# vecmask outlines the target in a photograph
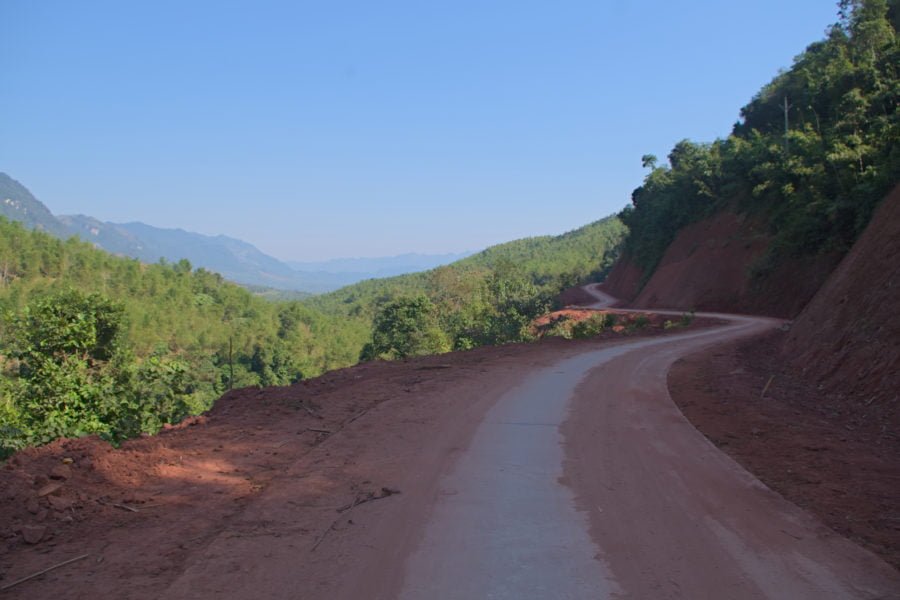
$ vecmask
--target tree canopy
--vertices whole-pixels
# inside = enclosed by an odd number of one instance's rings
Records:
[[[284,384],[354,363],[369,332],[363,325],[325,315],[299,302],[268,302],[210,272],[193,268],[187,260],[149,265],[110,255],[76,239],[63,241],[0,218],[0,404],[0,454],[23,445],[48,441],[60,436],[98,433],[112,440],[157,430],[161,425],[204,410],[229,387]]]
[[[708,143],[680,142],[670,152],[667,165],[657,165],[654,156],[643,156],[643,165],[650,170],[641,186],[634,191],[631,205],[619,215],[630,231],[624,248],[649,277],[680,228],[726,206],[765,216],[775,240],[765,264],[774,265],[786,257],[830,252],[845,253],[868,222],[877,203],[900,178],[900,120],[898,116],[900,45],[896,30],[900,5],[896,0],[842,0],[839,4],[839,21],[828,30],[826,38],[809,46],[787,71],[780,73],[741,110],[741,118],[727,138]]]

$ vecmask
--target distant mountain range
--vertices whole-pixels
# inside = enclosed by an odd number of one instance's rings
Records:
[[[223,235],[208,236],[179,229],[158,228],[138,222],[120,224],[101,221],[86,215],[55,215],[24,186],[5,173],[0,173],[0,215],[64,239],[75,235],[113,254],[129,256],[150,264],[163,259],[173,263],[185,258],[194,266],[220,273],[226,279],[249,286],[316,293],[328,292],[359,281],[430,269],[462,258],[472,253],[438,255],[406,254],[393,257],[337,259],[319,262],[284,262],[262,252],[249,243]]]
[[[367,274],[379,277],[385,277],[427,270],[465,258],[473,254],[473,252],[464,252],[432,255],[428,254],[409,253],[388,257],[364,258],[343,258],[317,262],[304,262],[290,261],[286,263],[296,270],[304,273],[323,272],[338,274]]]

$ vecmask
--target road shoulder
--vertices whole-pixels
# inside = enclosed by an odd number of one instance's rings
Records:
[[[900,567],[900,440],[890,432],[852,422],[841,406],[802,380],[779,360],[778,346],[783,334],[775,333],[756,339],[727,344],[691,355],[675,363],[668,376],[670,394],[685,416],[709,439],[776,492],[811,513],[833,530],[871,550],[896,568]]]

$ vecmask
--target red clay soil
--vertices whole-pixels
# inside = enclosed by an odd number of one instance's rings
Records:
[[[632,307],[644,309],[673,309],[753,314],[790,318],[797,315],[818,290],[838,261],[837,254],[789,260],[775,269],[763,280],[751,280],[752,267],[765,253],[771,240],[764,224],[755,218],[726,210],[683,228],[669,246],[655,271],[641,290],[639,286],[643,273],[627,256],[617,262],[604,283],[603,289]]]
[[[636,308],[662,307],[733,312],[742,312],[742,300],[747,294],[749,285],[748,266],[765,252],[770,240],[763,227],[744,216],[724,210],[709,218],[684,227],[667,249],[656,270],[633,303]]]
[[[849,425],[843,403],[802,379],[779,355],[786,333],[778,332],[762,338],[719,347],[679,360],[669,373],[670,394],[687,418],[715,444],[783,497],[811,512],[832,529],[870,549],[892,565],[900,569],[900,437],[896,428],[888,432],[876,427],[858,427]]]
[[[565,289],[557,298],[555,303],[559,306],[564,307],[584,305],[588,305],[595,302],[594,296],[590,295],[581,285]]]
[[[677,362],[669,377],[671,395],[691,422],[708,437],[776,491],[811,512],[836,531],[870,548],[898,568],[900,564],[900,344],[900,186],[881,203],[863,235],[787,331],[718,349]]]
[[[880,205],[867,228],[816,296],[796,319],[785,342],[782,354],[799,373],[835,405],[848,426],[897,434],[900,430],[900,272],[900,185]]]
[[[604,280],[602,286],[604,291],[618,299],[625,305],[629,305],[634,299],[640,291],[640,285],[643,275],[642,269],[635,264],[628,256],[622,256],[616,262]]]
[[[159,598],[202,557],[227,554],[226,572],[191,572],[187,580],[205,582],[193,591],[169,590],[175,597],[202,597],[207,591],[241,585],[245,553],[269,557],[273,574],[290,568],[293,581],[303,581],[305,597],[330,597],[341,580],[341,566],[372,550],[376,534],[360,521],[377,522],[378,511],[393,510],[390,497],[397,491],[409,496],[430,488],[410,462],[423,460],[422,451],[434,447],[435,475],[448,450],[435,443],[449,430],[475,426],[496,398],[534,369],[610,341],[571,341],[554,338],[535,343],[485,348],[406,361],[366,363],[283,388],[234,390],[221,398],[210,412],[155,436],[129,441],[117,450],[94,437],[60,441],[16,454],[0,470],[3,509],[0,513],[0,588],[72,558],[87,557],[3,591],[4,598]],[[283,565],[276,560],[299,553],[305,558]],[[259,590],[259,597],[278,597],[279,592]],[[641,335],[661,335],[665,330],[648,328]],[[277,543],[290,546],[272,554]]]

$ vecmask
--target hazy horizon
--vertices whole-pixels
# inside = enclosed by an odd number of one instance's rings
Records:
[[[5,34],[0,41],[0,64],[6,85],[0,99],[0,169],[24,184],[56,214],[80,213],[110,222],[133,222],[241,239],[284,261],[315,262],[337,258],[460,253],[523,237],[561,234],[621,210],[643,178],[641,155],[652,152],[662,159],[682,137],[705,142],[728,134],[742,106],[837,18],[836,3],[807,0],[786,4],[767,0],[752,7],[700,1],[687,6],[655,1],[638,7],[609,2],[575,2],[549,7],[536,3],[458,3],[426,7],[416,3],[323,5],[281,2],[255,4],[159,2],[144,6],[101,1],[78,4],[11,0],[0,5]]]

